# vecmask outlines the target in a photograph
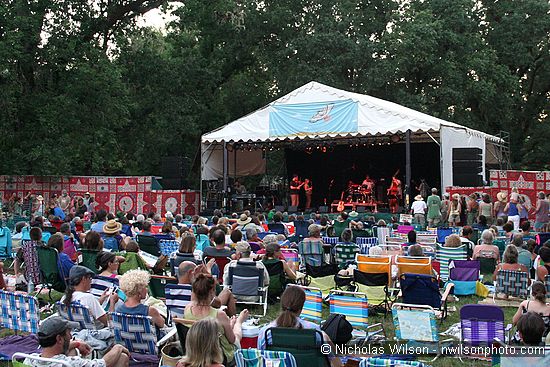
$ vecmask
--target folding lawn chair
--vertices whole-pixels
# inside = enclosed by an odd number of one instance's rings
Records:
[[[12,355],[12,367],[30,367],[22,362],[18,360],[29,360],[36,361],[38,366],[40,364],[49,366],[52,365],[59,365],[63,367],[72,367],[73,365],[71,362],[52,358],[45,358],[37,355],[33,355],[19,352],[17,352]]]
[[[409,232],[414,230],[415,229],[414,226],[410,225],[398,225],[397,232],[398,233],[407,235]]]
[[[437,244],[436,249],[436,258],[440,263],[440,270],[439,275],[442,281],[447,281],[449,276],[449,262],[453,260],[467,260],[467,249],[465,245],[460,246],[455,248],[451,247],[445,247],[441,245]]]
[[[309,236],[308,228],[310,224],[309,225],[309,221],[305,221],[305,220],[300,221],[296,220],[295,222],[294,220],[295,231],[294,236],[298,238],[298,241]]]
[[[165,299],[165,286],[168,284],[177,284],[178,282],[176,278],[168,276],[155,275],[151,275],[149,285],[149,289],[151,296],[158,299],[163,300]]]
[[[511,324],[505,329],[504,311],[499,307],[492,305],[468,304],[470,305],[463,305],[460,310],[461,338],[462,343],[473,346],[477,346],[481,345],[490,346],[495,338],[504,341],[507,332],[511,329]]]
[[[37,246],[36,249],[39,263],[42,285],[49,289],[51,295],[51,290],[53,289],[59,292],[64,292],[66,288],[66,280],[69,274],[61,274],[60,271],[61,267],[60,264],[59,255],[56,249],[52,247],[42,246]]]
[[[390,228],[388,227],[380,227],[376,226],[378,227],[373,227],[375,234],[378,239],[380,245],[382,245],[386,244],[386,238],[390,236],[391,232]]]
[[[322,239],[325,244],[336,245],[339,241],[339,237],[335,237],[323,236]]]
[[[443,295],[440,294],[438,279],[434,276],[421,274],[410,274],[406,273],[400,275],[399,281],[402,294],[403,303],[418,305],[428,305],[435,309],[440,311],[440,319],[441,321],[447,317],[447,299],[454,285],[453,283],[447,282]]]
[[[356,259],[357,269],[354,269],[354,281],[358,286],[360,291],[363,291],[363,287],[367,287],[374,291],[378,288],[382,290],[383,294],[381,301],[379,305],[383,304],[386,311],[390,310],[390,305],[392,301],[391,287],[392,283],[392,262],[390,256],[376,256],[357,254]],[[373,297],[369,295],[372,304]]]
[[[276,259],[274,260],[262,261],[269,275],[270,281],[269,280],[268,293],[269,301],[275,302],[277,298],[282,294],[287,283],[284,269],[284,265],[282,261]]]
[[[438,227],[437,230],[437,242],[441,244],[445,243],[445,239],[450,235],[454,233],[453,232],[452,228],[446,227]]]
[[[503,294],[508,297],[510,296],[517,297],[523,299],[527,299],[529,295],[528,286],[528,273],[524,272],[517,271],[503,270],[499,270],[497,273],[495,283],[495,291],[493,295],[493,302],[498,294]]]
[[[423,362],[413,360],[407,360],[393,359],[378,357],[371,357],[367,358],[362,358],[360,364],[359,362],[359,367],[431,367]]]
[[[184,312],[185,307],[189,304],[191,300],[192,286],[189,284],[165,284],[165,291],[166,305],[169,313],[172,318],[183,318]]]
[[[38,333],[38,329],[40,318],[39,304],[36,298],[28,295],[18,294],[0,290],[0,306],[1,310],[0,321],[0,326],[17,332]]]
[[[95,330],[96,328],[93,317],[90,313],[89,308],[77,302],[72,302],[68,308],[63,302],[57,302],[56,305],[57,311],[61,317],[67,320],[71,321],[78,322],[80,326],[80,330],[88,329],[89,330]]]
[[[289,248],[281,248],[281,252],[283,256],[284,256],[286,261],[291,261],[297,264],[301,263],[300,262],[299,254],[297,249]]]
[[[228,287],[236,299],[237,303],[261,305],[263,308],[263,312],[262,316],[266,315],[267,309],[268,287],[264,285],[264,269],[257,268],[255,262],[248,262],[238,261],[236,265],[228,268]],[[256,298],[256,300],[251,299]]]
[[[322,354],[320,346],[323,342],[323,336],[318,330],[312,329],[276,328],[270,328],[266,330],[266,349],[272,351],[281,351],[289,353],[293,355],[296,361],[297,367],[329,367],[330,365],[327,355]]]
[[[476,260],[451,260],[449,263],[449,281],[454,284],[454,295],[472,295],[476,293],[476,284],[479,279],[480,269],[480,263]]]
[[[331,314],[341,314],[346,316],[346,320],[353,326],[352,337],[352,343],[363,345],[369,341],[374,335],[382,334],[386,340],[385,332],[381,323],[369,325],[368,318],[368,301],[366,293],[356,292],[350,292],[335,290],[331,290],[329,294],[329,306]]]
[[[489,257],[478,257],[477,259],[480,263],[480,274],[483,275],[493,275],[496,268],[496,263],[497,263],[496,259]]]
[[[150,254],[154,256],[159,257],[161,253],[158,241],[154,236],[145,235],[141,235],[139,234],[137,235],[136,236],[136,242],[139,244],[140,250]]]
[[[23,256],[23,260],[25,265],[25,277],[28,282],[31,278],[35,285],[41,284],[41,275],[38,256],[37,247],[41,245],[35,241],[25,240],[21,242],[21,248]]]
[[[435,246],[437,242],[437,235],[432,233],[417,233],[417,243],[421,244],[422,245],[428,245]]]
[[[356,244],[360,247],[360,253],[364,254],[368,254],[371,247],[376,246],[379,244],[379,239],[376,237],[356,237],[355,240]]]
[[[99,250],[81,248],[79,251],[81,252],[82,260],[80,264],[81,265],[86,267],[91,270],[95,273],[98,274],[98,270],[96,266],[96,261],[97,257],[100,252]]]
[[[393,303],[392,308],[393,321],[395,328],[395,337],[398,344],[404,343],[409,347],[426,347],[430,352],[430,354],[436,354],[436,357],[431,361],[435,361],[441,354],[441,346],[445,343],[451,342],[454,339],[440,340],[439,334],[436,321],[435,311],[431,306],[419,305],[412,305],[400,303]]]
[[[268,226],[269,231],[272,232],[279,234],[285,234],[285,225],[281,223],[269,223]]]
[[[395,260],[398,270],[398,277],[405,273],[418,274],[432,275],[433,274],[432,270],[431,257],[423,257],[401,256],[396,256]]]
[[[340,269],[347,267],[348,264],[355,261],[356,254],[360,252],[359,246],[352,244],[338,244],[333,248],[336,263]]]
[[[168,256],[169,256],[173,253],[177,252],[179,248],[179,242],[175,240],[171,240],[163,239],[159,241],[159,246],[161,254]]]
[[[209,260],[213,258],[218,269],[217,279],[220,284],[223,284],[223,276],[225,267],[231,260],[231,258],[225,257],[221,257],[213,256],[215,257],[206,256],[202,259],[205,265],[207,264]]]
[[[275,232],[266,231],[264,232],[260,232],[257,234],[259,238],[263,240],[263,238],[264,238],[268,235],[275,235],[279,234]]]
[[[317,324],[320,324],[322,317],[322,293],[319,288],[309,287],[302,286],[293,284],[289,284],[288,286],[294,286],[302,288],[305,292],[306,298],[300,317],[305,320],[311,321]]]
[[[393,242],[392,241],[392,240],[388,238],[385,244],[379,245],[379,246],[382,250],[382,254],[386,256],[391,256],[391,257],[403,255],[403,248],[402,243],[404,242],[400,240],[399,243]]]
[[[98,298],[101,297],[106,290],[111,289],[118,288],[119,284],[118,278],[114,278],[97,275],[92,278],[90,293]]]
[[[302,241],[298,245],[298,251],[302,258],[305,263],[314,266],[318,266],[322,265],[325,261],[324,260],[324,248],[320,242]]]
[[[236,367],[258,367],[267,366],[290,367],[297,367],[297,363],[294,357],[291,353],[282,351],[261,350],[253,348],[247,349],[237,349],[235,352],[235,357]]]

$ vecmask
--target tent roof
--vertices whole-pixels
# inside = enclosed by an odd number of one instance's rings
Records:
[[[382,135],[398,133],[403,133],[409,130],[413,132],[439,132],[443,126],[462,130],[467,133],[481,137],[499,143],[500,138],[425,114],[398,104],[369,96],[337,89],[317,82],[312,81],[300,87],[254,112],[225,125],[202,136],[202,143],[239,142],[269,142],[289,140],[316,139],[324,139],[332,137],[354,137]],[[358,129],[357,133],[343,135],[339,133],[329,134],[314,134],[295,136],[289,138],[269,137],[269,114],[273,105],[294,104],[343,100],[350,99],[358,103]]]

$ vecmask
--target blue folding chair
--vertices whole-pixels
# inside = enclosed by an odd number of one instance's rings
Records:
[[[92,278],[90,293],[98,298],[101,297],[106,290],[111,288],[115,288],[119,286],[119,282],[118,278],[113,278],[97,275]]]
[[[91,330],[95,330],[96,328],[93,317],[90,313],[88,307],[81,304],[77,302],[72,302],[68,308],[63,302],[57,302],[56,304],[57,310],[60,316],[70,321],[78,322],[80,326],[80,330],[86,329]]]
[[[111,318],[112,326],[116,343],[124,345],[129,351],[144,354],[148,354],[158,356],[157,337],[157,332],[150,316],[133,315],[129,315],[115,312],[110,314]]]
[[[31,296],[4,291],[0,291],[0,304],[1,310],[0,325],[4,328],[10,329],[16,332],[38,333],[38,327],[40,320],[39,304],[36,298]]]
[[[161,254],[168,256],[169,256],[173,253],[177,252],[179,249],[179,242],[175,240],[162,239],[160,240],[159,241],[159,245]]]

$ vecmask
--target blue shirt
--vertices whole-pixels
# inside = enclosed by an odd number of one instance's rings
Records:
[[[100,221],[95,223],[91,226],[90,230],[95,231],[101,233],[103,233],[103,226],[107,223],[104,221]]]
[[[61,208],[56,206],[53,210],[53,214],[58,217],[62,220],[65,220],[65,216],[66,217],[64,212]]]
[[[120,304],[116,306],[116,312],[125,314],[134,315],[148,316],[149,306],[143,305],[145,304],[140,304],[134,307],[129,307],[124,304]]]
[[[69,274],[71,268],[75,265],[67,254],[63,252],[59,253],[59,262],[58,267],[61,274],[64,278],[68,278]]]

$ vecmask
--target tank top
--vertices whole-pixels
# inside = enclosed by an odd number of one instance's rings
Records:
[[[228,362],[232,361],[234,357],[235,347],[233,344],[229,343],[225,334],[223,326],[219,323],[219,331],[221,335],[220,340],[220,344],[223,352]],[[218,309],[211,307],[207,316],[200,317],[192,314],[191,309],[193,307],[185,307],[184,316],[185,319],[198,321],[206,318],[210,318],[216,320],[217,320]]]
[[[480,210],[480,215],[482,215],[486,217],[487,218],[491,218],[492,216],[492,205],[489,203],[482,202],[479,206]]]
[[[125,314],[134,315],[148,316],[149,306],[143,305],[145,304],[140,304],[134,307],[129,307],[124,304],[120,304],[122,305],[117,306],[116,311],[117,312]]]
[[[450,206],[450,210],[449,215],[458,215],[460,214],[459,209],[459,205],[457,202],[455,205],[454,201],[451,201]]]
[[[515,216],[519,215],[518,208],[517,209],[517,204],[514,203],[510,203],[508,212],[508,216]]]

